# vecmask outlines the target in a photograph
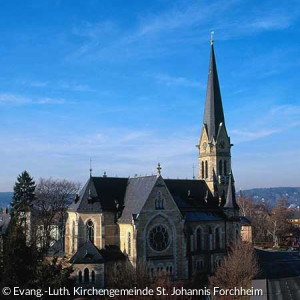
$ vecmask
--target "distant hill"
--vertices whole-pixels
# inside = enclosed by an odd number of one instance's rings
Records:
[[[0,192],[0,208],[4,208],[8,206],[11,203],[13,195],[13,192]],[[73,201],[75,197],[75,195],[72,195],[68,201],[67,200],[68,204],[66,205],[70,205]]]
[[[8,206],[11,202],[13,194],[13,192],[0,192],[0,208],[3,208]]]
[[[290,205],[300,206],[300,187],[279,187],[277,188],[256,188],[242,191],[242,195],[245,197],[253,199],[255,201],[259,202],[263,201],[271,205],[272,206],[276,205],[276,203],[279,199],[284,198],[285,198]]]

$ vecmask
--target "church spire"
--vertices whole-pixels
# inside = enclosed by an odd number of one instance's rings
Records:
[[[218,77],[216,64],[214,50],[214,46],[213,37],[212,35],[211,42],[211,50],[209,70],[207,88],[205,109],[203,122],[206,126],[209,140],[210,140],[214,137],[216,139],[218,132],[220,123],[223,123],[225,125],[224,115],[220,90]]]
[[[229,177],[228,189],[227,193],[226,202],[223,208],[230,209],[239,209],[239,207],[236,201],[236,198],[234,184],[234,180],[232,172],[230,172]]]

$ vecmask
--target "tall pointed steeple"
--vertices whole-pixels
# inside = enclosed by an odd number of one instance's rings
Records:
[[[206,181],[207,184],[213,195],[219,198],[219,203],[224,203],[226,199],[229,179],[229,173],[231,169],[231,147],[232,145],[226,129],[222,102],[216,64],[213,39],[211,39],[210,51],[211,49],[206,98],[205,109],[204,114],[202,131],[199,142],[197,146],[199,149],[199,169],[198,178]]]
[[[206,126],[209,140],[213,137],[216,139],[218,132],[220,123],[224,123],[222,124],[225,125],[225,121],[220,90],[215,57],[214,50],[214,44],[212,39],[211,42],[211,49],[209,70],[207,88],[205,110],[203,122]]]

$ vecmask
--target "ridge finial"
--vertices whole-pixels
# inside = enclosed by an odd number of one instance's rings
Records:
[[[211,37],[210,42],[212,46],[214,42],[214,31],[211,31]]]
[[[157,170],[158,170],[158,174],[156,175],[160,176],[161,174],[161,168],[162,170],[161,165],[162,164],[158,163]]]

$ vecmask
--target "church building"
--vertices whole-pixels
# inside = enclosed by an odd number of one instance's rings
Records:
[[[213,40],[211,42],[211,50],[205,107],[202,130],[197,147],[199,151],[198,162],[198,179],[164,179],[159,164],[157,175],[129,178],[91,176],[68,210],[65,233],[65,252],[69,257],[74,269],[74,275],[79,285],[94,285],[98,287],[105,287],[105,277],[109,269],[105,266],[116,257],[128,259],[134,267],[140,262],[146,262],[149,270],[153,276],[162,271],[170,275],[173,280],[187,280],[196,272],[211,274],[220,263],[226,253],[229,245],[241,237],[241,223],[235,195],[234,179],[231,167],[231,143],[226,128],[215,57]]]

